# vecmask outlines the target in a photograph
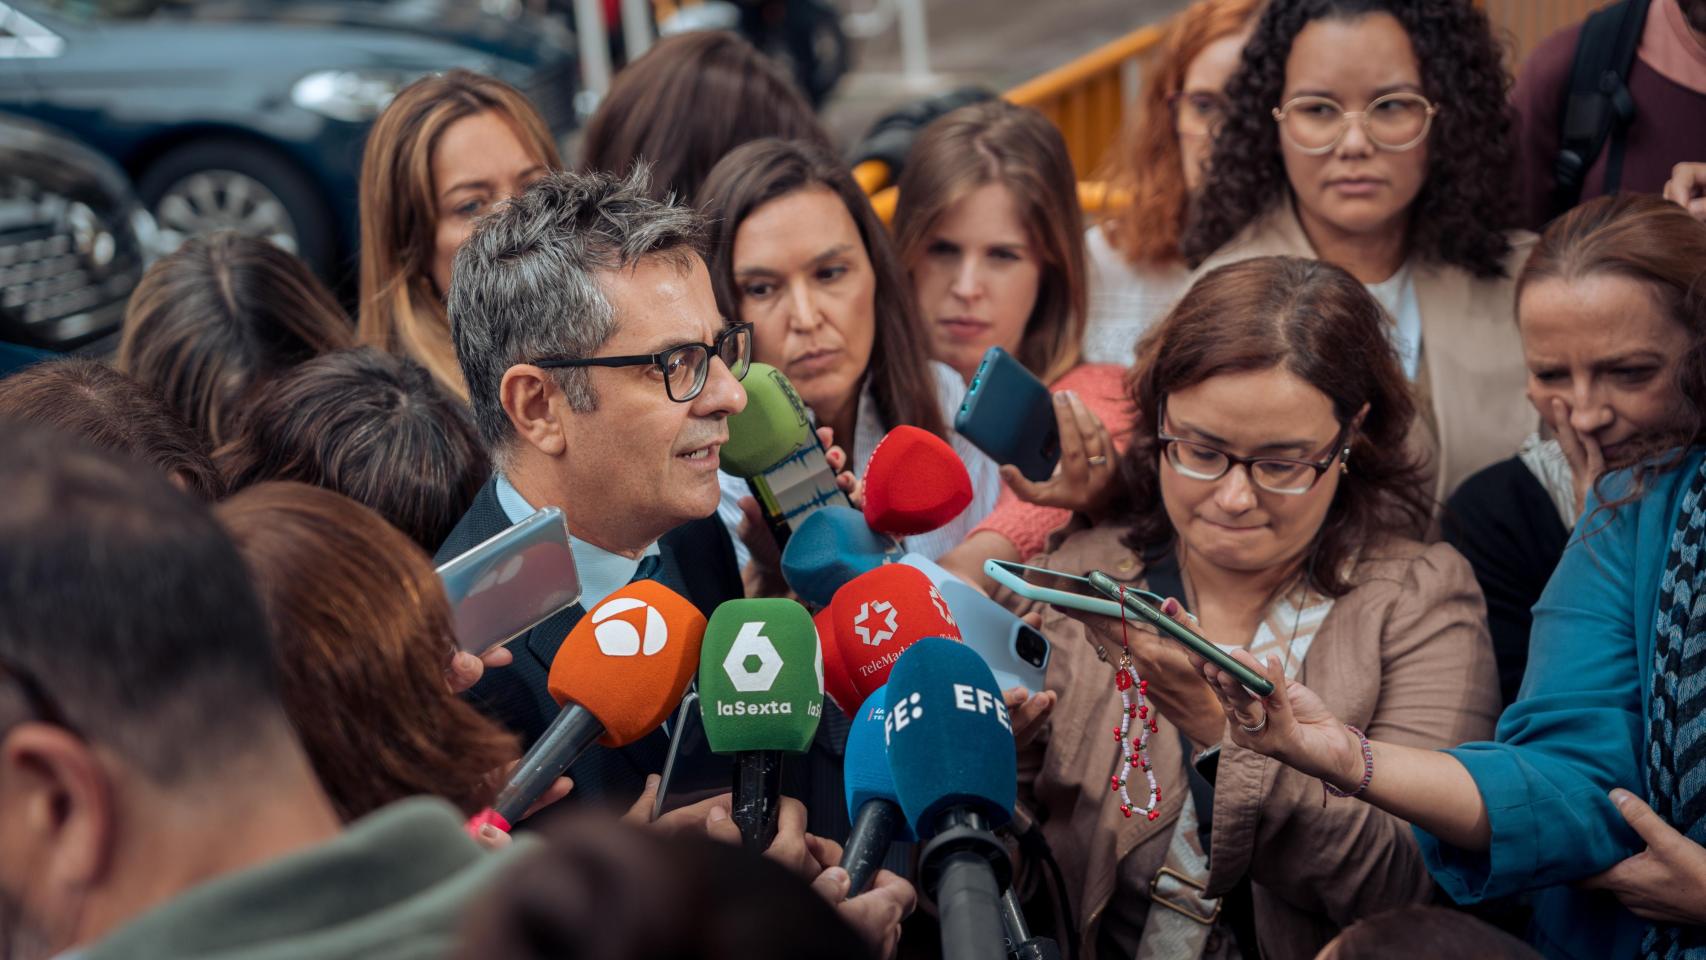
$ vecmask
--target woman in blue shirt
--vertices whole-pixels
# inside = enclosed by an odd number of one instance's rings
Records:
[[[1629,319],[1657,310],[1671,322],[1675,345],[1598,369],[1576,370],[1569,356],[1546,359],[1527,347],[1531,396],[1557,376],[1574,383],[1578,403],[1595,402],[1597,391],[1629,388],[1637,377],[1668,385],[1669,422],[1645,431],[1621,454],[1639,465],[1609,474],[1598,484],[1534,613],[1528,668],[1517,700],[1502,716],[1493,741],[1436,752],[1368,741],[1333,717],[1309,689],[1285,680],[1277,661],[1264,667],[1278,689],[1269,699],[1254,698],[1225,673],[1203,664],[1226,709],[1232,741],[1323,779],[1324,789],[1357,797],[1413,823],[1433,877],[1460,903],[1534,891],[1536,944],[1551,958],[1706,958],[1706,549],[1706,417],[1706,227],[1680,216],[1654,218],[1648,228],[1608,246],[1603,231],[1569,229],[1608,210],[1609,199],[1575,211],[1547,233],[1579,238],[1556,249],[1549,283],[1564,283],[1576,296],[1558,301],[1561,315],[1620,288]]]

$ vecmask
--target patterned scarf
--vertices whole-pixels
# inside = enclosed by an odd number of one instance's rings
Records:
[[[1684,495],[1666,559],[1656,620],[1655,657],[1648,730],[1648,801],[1659,817],[1698,844],[1706,845],[1706,559],[1701,556],[1706,534],[1706,464],[1704,460]],[[1706,928],[1653,924],[1642,941],[1645,960],[1706,960]]]

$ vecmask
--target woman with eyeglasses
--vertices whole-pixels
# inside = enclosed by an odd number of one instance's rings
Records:
[[[1507,230],[1518,221],[1509,174],[1514,147],[1502,52],[1484,13],[1470,0],[1300,0],[1268,6],[1245,49],[1243,66],[1227,87],[1228,114],[1215,141],[1209,172],[1182,244],[1187,260],[1205,269],[1255,255],[1314,256],[1342,267],[1366,285],[1390,316],[1387,329],[1415,391],[1420,415],[1412,443],[1434,452],[1432,495],[1440,502],[1468,475],[1507,456],[1535,426],[1536,416],[1523,395],[1526,377],[1521,346],[1512,322],[1515,277],[1533,242],[1532,235]]]
[[[1242,51],[1264,0],[1199,0],[1169,20],[1164,37],[1145,67],[1138,105],[1105,178],[1114,192],[1130,195],[1129,203],[1111,205],[1104,217],[1085,232],[1089,308],[1082,355],[1086,362],[1130,365],[1137,340],[1169,311],[1188,286],[1191,272],[1179,247],[1192,197],[1203,181],[1215,132],[1224,116],[1226,83],[1239,66]]]
[[[1496,677],[1476,583],[1467,562],[1447,545],[1425,545],[1392,532],[1412,528],[1429,512],[1422,464],[1404,441],[1415,413],[1410,391],[1377,301],[1345,270],[1313,259],[1264,256],[1209,271],[1142,342],[1128,387],[1139,417],[1121,465],[1120,504],[1103,523],[1074,518],[1039,564],[1071,575],[1101,571],[1120,583],[1171,598],[1161,607],[1219,645],[1279,659],[1287,675],[1306,680],[1346,719],[1403,743],[1440,749],[1487,734],[1497,710]],[[1045,607],[1038,611],[1053,647],[1046,688],[1059,696],[1047,727],[1020,730],[1021,798],[1038,821],[1065,875],[1086,954],[1101,956],[1219,957],[1235,939],[1243,955],[1273,958],[1310,958],[1342,928],[1362,917],[1435,895],[1413,834],[1400,819],[1349,804],[1323,804],[1320,783],[1229,742],[1222,707],[1179,643],[1115,618]],[[1130,723],[1155,722],[1138,763],[1126,763],[1114,738],[1124,710],[1116,676],[1123,665],[1147,701]],[[1151,815],[1148,772],[1160,793]],[[1020,614],[1030,606],[998,593]]]

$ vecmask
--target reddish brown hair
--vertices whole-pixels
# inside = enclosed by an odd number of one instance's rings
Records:
[[[993,99],[956,110],[932,122],[909,150],[898,187],[899,198],[893,222],[896,249],[908,272],[923,259],[933,229],[950,208],[979,187],[996,182],[1008,188],[1043,268],[1036,302],[1025,328],[1016,358],[1045,383],[1052,383],[1078,364],[1086,319],[1087,285],[1082,222],[1073,167],[1061,131],[1036,110]]]
[[[1249,28],[1260,12],[1266,0],[1198,0],[1169,21],[1164,37],[1144,68],[1138,107],[1125,128],[1122,147],[1104,178],[1133,196],[1130,205],[1111,211],[1102,226],[1109,240],[1134,265],[1175,263],[1182,259],[1180,245],[1190,201],[1183,174],[1183,158],[1176,129],[1172,98],[1182,91],[1188,66],[1211,44]]]
[[[88,444],[157,467],[175,483],[202,501],[213,501],[223,493],[224,486],[204,446],[201,437],[171,411],[157,395],[135,379],[93,359],[68,357],[34,365],[0,380],[0,415],[22,422],[38,423],[77,437]]]
[[[415,358],[460,399],[468,398],[451,341],[443,291],[436,290],[431,274],[438,226],[438,209],[432,175],[432,156],[441,135],[457,120],[489,112],[498,116],[511,128],[520,145],[551,171],[562,166],[551,130],[523,94],[502,81],[461,69],[419,79],[399,92],[374,123],[364,148],[359,189],[360,261],[358,332],[361,342]]]
[[[1706,421],[1700,405],[1706,396],[1706,227],[1680,206],[1655,196],[1627,194],[1597,198],[1578,206],[1552,223],[1538,241],[1517,281],[1517,301],[1531,284],[1552,279],[1571,281],[1602,275],[1620,276],[1642,283],[1668,315],[1688,332],[1689,346],[1678,367],[1676,388],[1681,404],[1674,429],[1642,439],[1630,458],[1637,464],[1631,490],[1606,508],[1637,499],[1651,476],[1675,466],[1685,448],[1706,442]]]
[[[1406,442],[1416,412],[1407,380],[1388,335],[1386,314],[1362,284],[1342,269],[1321,261],[1289,257],[1260,257],[1217,268],[1199,279],[1170,314],[1141,340],[1128,385],[1138,415],[1122,465],[1131,529],[1126,544],[1141,552],[1172,541],[1176,535],[1163,502],[1159,473],[1162,454],[1156,414],[1167,396],[1220,375],[1281,367],[1327,395],[1340,422],[1349,424],[1366,403],[1369,412],[1351,436],[1349,467],[1311,547],[1305,573],[1311,588],[1333,597],[1351,589],[1350,560],[1394,530],[1422,530],[1431,512],[1423,464]]]
[[[241,491],[217,507],[215,513],[241,552],[270,621],[279,663],[286,709],[318,776],[340,815],[348,822],[404,797],[426,794],[441,795],[469,815],[485,807],[495,794],[494,772],[518,756],[516,740],[448,691],[444,672],[454,652],[451,612],[440,582],[426,554],[376,514],[340,494],[295,482],[267,482]]]

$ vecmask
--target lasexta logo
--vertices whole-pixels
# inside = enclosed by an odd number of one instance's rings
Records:
[[[723,662],[723,667],[735,689],[743,693],[759,693],[769,691],[783,667],[783,661],[772,640],[761,633],[765,623],[750,620],[742,625]]]
[[[663,650],[668,642],[668,626],[662,614],[655,608],[639,599],[619,596],[611,599],[595,608],[590,615],[596,641],[601,652],[610,657],[626,657],[641,654],[652,656]]]

